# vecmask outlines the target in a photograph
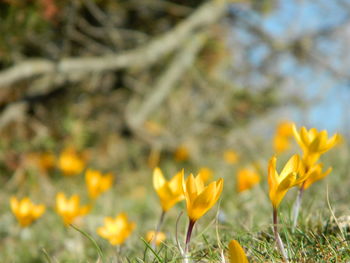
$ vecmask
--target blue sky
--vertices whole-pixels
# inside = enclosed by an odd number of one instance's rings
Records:
[[[316,70],[312,67],[302,66],[297,62],[290,59],[286,58],[280,66],[280,69],[283,74],[294,79],[299,85],[295,88],[297,92],[301,92],[306,99],[312,100],[318,98],[317,103],[312,104],[307,112],[301,112],[296,109],[293,115],[300,124],[312,126],[322,129],[326,129],[332,132],[338,131],[345,132],[349,132],[350,118],[350,112],[348,104],[350,104],[350,92],[349,82],[337,79],[325,69],[320,69]],[[280,0],[273,12],[259,18],[265,31],[269,33],[272,37],[281,41],[286,41],[308,33],[317,31],[323,28],[340,24],[346,17],[348,11],[336,4],[336,1],[323,0],[311,1],[301,1]],[[340,45],[337,41],[329,41],[325,40],[317,48],[324,51],[325,55],[330,56],[337,53]],[[263,48],[257,48],[257,54],[254,60],[258,60],[264,53]]]

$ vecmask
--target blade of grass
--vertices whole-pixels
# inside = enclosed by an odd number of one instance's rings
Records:
[[[102,262],[106,262],[104,260],[104,257],[101,249],[98,245],[96,241],[87,233],[85,231],[81,230],[72,224],[70,224],[71,227],[80,233],[84,236],[93,244],[97,251],[100,258],[101,258]]]
[[[148,248],[148,249],[152,250],[151,251],[158,260],[160,263],[161,263],[163,262],[156,252],[148,242],[142,238],[141,239]]]

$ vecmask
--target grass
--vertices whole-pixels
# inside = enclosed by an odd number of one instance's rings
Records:
[[[74,227],[65,227],[53,209],[55,193],[61,190],[69,194],[78,193],[82,196],[82,204],[88,202],[83,174],[72,177],[63,177],[57,170],[44,177],[33,170],[25,172],[24,179],[10,190],[8,176],[1,179],[4,186],[0,194],[0,232],[1,262],[146,262],[183,262],[175,240],[176,224],[179,213],[185,210],[184,203],[178,204],[166,214],[165,221],[162,229],[167,235],[167,241],[154,250],[143,238],[148,230],[154,230],[161,213],[159,201],[152,187],[152,170],[142,163],[137,166],[115,167],[115,183],[113,188],[99,198],[90,214],[76,222]],[[348,172],[349,147],[344,144],[325,155],[323,159],[325,166],[332,165],[334,169],[325,180],[318,182],[305,192],[297,228],[293,234],[291,210],[297,193],[295,188],[288,193],[279,210],[280,232],[291,262],[350,262],[350,222],[340,221],[350,213],[348,189],[349,185]],[[221,255],[223,248],[225,256],[228,243],[231,239],[237,239],[246,252],[250,262],[282,262],[281,256],[275,248],[272,230],[272,210],[267,194],[266,169],[269,156],[265,156],[261,163],[263,180],[260,185],[239,195],[235,190],[235,173],[240,164],[230,165],[223,162],[219,153],[216,159],[208,159],[206,163],[215,171],[215,178],[223,177],[225,181],[223,194],[219,205],[217,205],[196,223],[191,242],[191,257],[194,262],[222,262]],[[125,211],[130,219],[136,222],[137,228],[127,242],[119,248],[114,247],[97,235],[96,229],[103,224],[104,216],[116,216],[120,211]],[[20,229],[9,207],[9,197],[14,194],[18,196],[28,195],[36,202],[43,202],[49,207],[43,217],[26,229]],[[186,175],[199,169],[199,165],[191,163],[176,163],[169,158],[162,162],[161,166],[167,176],[184,167]],[[185,212],[178,221],[178,242],[184,247],[184,237],[188,222]],[[281,157],[281,163],[291,155],[286,154]]]

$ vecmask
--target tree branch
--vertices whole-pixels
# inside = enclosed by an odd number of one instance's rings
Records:
[[[191,15],[172,30],[153,40],[141,47],[128,51],[115,54],[111,54],[103,56],[93,57],[66,58],[56,63],[46,59],[31,59],[20,63],[0,72],[0,88],[9,86],[19,81],[44,74],[53,73],[56,69],[58,73],[70,75],[78,73],[85,73],[93,71],[97,72],[127,68],[134,68],[141,69],[153,64],[182,45],[185,40],[191,37],[194,31],[207,26],[215,22],[224,14],[225,8],[226,0],[213,0],[205,3],[200,7]]]

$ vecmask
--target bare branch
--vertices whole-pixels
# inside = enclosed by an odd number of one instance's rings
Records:
[[[127,51],[115,54],[110,54],[105,56],[76,58],[69,58],[63,59],[56,64],[54,62],[44,59],[33,59],[25,61],[0,72],[0,88],[8,86],[18,81],[39,75],[51,73],[56,69],[59,73],[68,74],[73,74],[85,72],[115,70],[123,68],[136,68],[140,69],[153,64],[163,57],[176,49],[197,30],[207,26],[215,22],[224,14],[226,1],[224,0],[213,0],[205,3],[191,15],[172,30],[153,40],[142,47]]]

